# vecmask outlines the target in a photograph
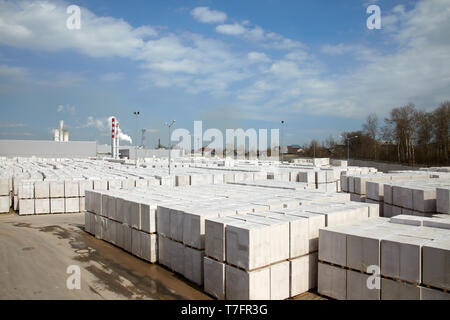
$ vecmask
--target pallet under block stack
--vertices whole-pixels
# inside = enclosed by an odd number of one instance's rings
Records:
[[[352,224],[321,229],[319,239],[318,292],[323,295],[334,299],[345,300],[367,299],[365,300],[450,300],[450,217],[441,214],[436,217],[418,217],[406,215],[400,215],[392,218],[379,218],[369,221],[359,221]],[[378,268],[380,276],[379,286],[368,285],[368,283],[375,284],[372,270],[367,268],[372,267]]]

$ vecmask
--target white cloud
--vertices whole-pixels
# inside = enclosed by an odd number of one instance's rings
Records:
[[[198,21],[198,22],[207,23],[222,23],[226,21],[227,17],[226,13],[219,11],[214,10],[210,10],[209,7],[196,7],[190,12],[194,19]]]
[[[216,27],[216,31],[219,33],[225,34],[228,35],[239,35],[244,34],[247,30],[242,26],[236,23],[234,24],[227,24],[219,25]]]
[[[111,56],[132,57],[144,46],[143,36],[153,36],[157,34],[155,30],[148,26],[143,26],[139,28],[134,28],[123,20],[110,17],[98,17],[86,8],[81,8],[82,27],[78,30],[69,30],[66,26],[66,21],[68,17],[66,10],[67,5],[62,2],[36,1],[10,1],[0,0],[0,44],[21,48],[31,48],[49,51],[74,50],[93,57],[107,57]]]
[[[102,81],[113,82],[118,81],[123,79],[124,75],[123,73],[107,73],[102,75],[101,74],[100,78]]]
[[[57,112],[59,113],[63,112],[67,112],[71,114],[75,114],[75,111],[76,109],[74,105],[65,105],[67,106],[62,105],[58,105],[57,108]]]
[[[0,77],[16,79],[17,80],[23,79],[27,77],[28,73],[27,69],[19,67],[14,67],[6,65],[0,65]]]

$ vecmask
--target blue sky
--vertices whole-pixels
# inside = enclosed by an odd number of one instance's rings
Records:
[[[64,120],[69,129],[72,140],[96,140],[102,143],[109,143],[108,117],[115,115],[121,123],[123,132],[135,138],[137,127],[155,130],[146,139],[154,146],[160,137],[163,143],[167,143],[167,135],[162,123],[175,118],[178,126],[193,131],[193,120],[203,120],[203,128],[278,128],[281,120],[286,121],[284,143],[306,143],[313,139],[323,139],[331,135],[337,138],[342,131],[358,130],[369,113],[376,112],[381,121],[391,109],[414,101],[419,108],[431,110],[442,101],[450,99],[450,0],[400,1],[365,0],[315,1],[250,0],[242,1],[119,1],[103,0],[81,1],[0,1],[0,139],[50,139],[59,120]],[[366,7],[375,3],[381,8],[382,30],[368,30]],[[81,7],[81,30],[66,29],[67,8],[71,3]],[[131,113],[138,110],[142,113],[137,124]]]

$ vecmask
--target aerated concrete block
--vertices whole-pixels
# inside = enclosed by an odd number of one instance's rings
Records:
[[[123,249],[128,252],[131,253],[132,251],[132,228],[125,224],[120,224],[121,228],[122,226],[123,242]]]
[[[204,249],[205,235],[205,219],[212,217],[217,217],[218,215],[217,211],[211,210],[201,210],[197,212],[194,210],[185,211],[183,218],[183,243],[192,247],[199,249]]]
[[[81,197],[85,196],[85,191],[88,190],[93,190],[93,181],[91,180],[81,180],[77,183],[79,183],[79,192]]]
[[[319,262],[318,265],[318,292],[323,295],[332,298],[339,300],[346,300],[347,296],[347,270],[342,268],[333,266]]]
[[[9,178],[0,178],[0,196],[9,196],[10,192]]]
[[[141,227],[144,232],[151,233],[155,233],[156,231],[156,213],[157,207],[158,206],[145,203],[141,203],[140,205],[141,211]]]
[[[368,286],[368,280],[371,284],[371,278],[369,278],[373,276],[358,272],[347,270],[347,300],[380,300],[380,289],[375,288],[371,289]]]
[[[205,256],[204,259],[204,289],[207,293],[220,300],[225,299],[225,264],[209,258]]]
[[[177,186],[186,186],[190,184],[190,176],[188,175],[178,175],[175,177],[176,185]]]
[[[79,182],[77,181],[64,181],[64,197],[78,197],[80,196],[79,189]]]
[[[182,243],[171,240],[169,240],[170,242],[170,266],[173,271],[182,275],[184,275],[185,271],[185,267],[184,256],[185,247]]]
[[[170,207],[161,205],[157,207],[156,216],[157,229],[157,233],[165,236],[168,237],[170,236]]]
[[[450,237],[449,239],[435,240],[428,243],[423,246],[423,283],[427,285],[446,290],[450,290]]]
[[[135,229],[131,229],[132,237],[131,248],[132,246],[131,253],[134,255],[140,258],[141,258],[141,231]]]
[[[134,201],[130,201],[126,204],[128,204],[128,210],[129,220],[125,219],[124,218],[124,223],[130,222],[129,223],[129,225],[133,228],[140,230],[141,230],[141,218],[140,205],[138,202]],[[127,212],[125,212],[126,216]]]
[[[209,218],[205,220],[205,254],[210,257],[223,262],[226,258],[226,243],[225,238],[226,226],[229,224],[238,223],[240,220],[230,217],[220,217],[216,218]]]
[[[421,300],[450,300],[450,293],[430,288],[420,287],[421,293]]]
[[[64,181],[50,181],[50,198],[64,198],[65,193],[64,190]]]
[[[50,196],[50,183],[47,181],[38,181],[34,183],[34,188],[35,188],[34,192],[36,200],[37,199],[48,199]]]
[[[283,300],[289,298],[290,294],[290,265],[289,261],[284,261],[270,266],[270,300]]]
[[[169,212],[170,220],[170,230],[169,237],[174,240],[181,242],[183,241],[184,216],[184,212],[183,210],[179,210],[178,207],[176,208],[171,208]]]
[[[9,195],[7,196],[0,196],[0,213],[8,213],[10,209],[10,197]]]
[[[436,208],[437,212],[446,214],[450,214],[450,188],[437,188],[436,191]]]
[[[172,241],[164,236],[158,235],[158,262],[163,265],[171,269],[171,255],[173,254],[171,248]]]
[[[158,255],[157,254],[158,249],[157,244],[157,235],[155,234],[149,234],[145,232],[140,232],[141,240],[141,258],[148,261],[154,264],[157,260]]]
[[[383,200],[385,204],[393,204],[393,186],[389,184],[384,184],[383,187],[383,193],[384,197]]]
[[[297,215],[308,219],[309,241],[309,252],[314,252],[318,250],[319,246],[319,229],[326,226],[326,220],[324,215],[315,213],[305,212],[287,211],[286,214],[291,215]]]
[[[76,213],[80,212],[80,201],[78,197],[74,198],[65,198],[65,213]]]
[[[293,259],[289,261],[290,265],[290,271],[289,269],[290,277],[290,297],[298,295],[308,291],[309,290],[317,287],[317,280],[318,260],[318,256],[317,252],[310,254],[297,258]]]
[[[95,191],[86,190],[85,192],[86,196],[86,210],[94,213],[98,215],[102,215],[102,193]]]
[[[116,201],[115,197],[111,194],[106,194],[106,193],[101,196],[102,202],[102,214],[110,219],[115,220],[117,220],[116,207]]]
[[[183,275],[189,280],[200,286],[203,285],[204,276],[203,272],[204,260],[204,250],[199,250],[184,246],[184,271]]]
[[[94,214],[93,214],[89,212],[85,212],[85,221],[84,230],[89,233],[92,234],[96,233],[95,232],[95,226],[93,226],[91,221],[92,221]]]
[[[402,282],[392,280],[383,278],[381,280],[381,300],[420,300],[421,296],[421,291],[420,287]]]
[[[34,199],[20,199],[19,208],[19,215],[31,215],[35,213],[35,206],[34,208],[35,203]]]
[[[34,183],[20,183],[19,186],[19,190],[18,195],[20,199],[34,199]]]
[[[271,252],[271,226],[253,223],[243,222],[238,224],[226,226],[226,256],[227,262],[234,265],[242,268],[246,270],[250,270],[268,265],[276,261],[272,261]]]
[[[226,275],[225,279],[226,285],[226,300],[270,300],[270,267],[263,268],[249,272],[227,265],[226,266]]]
[[[50,199],[46,198],[48,199],[35,199],[35,214],[49,214],[50,212]]]
[[[65,213],[65,199],[63,198],[54,198],[50,199],[50,213],[54,214],[59,213]]]
[[[413,189],[413,210],[423,212],[436,212],[436,189]]]
[[[336,227],[327,227],[319,230],[319,260],[324,261],[346,267],[347,251],[347,230],[342,228]]]
[[[108,190],[108,181],[106,180],[94,180],[93,183],[93,189],[96,190]]]
[[[422,265],[422,246],[430,242],[430,240],[421,238],[416,238],[411,236],[395,235],[390,235],[381,241],[381,275],[416,283],[421,283]]]

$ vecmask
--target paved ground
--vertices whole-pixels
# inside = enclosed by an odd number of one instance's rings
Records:
[[[110,244],[100,240],[84,232],[84,214],[72,214],[29,216],[20,216],[13,214],[0,214],[0,299],[210,299],[200,288],[177,275],[158,265],[141,260]],[[78,265],[81,271],[81,289],[69,290],[65,284],[70,275],[66,272],[69,265]],[[316,295],[308,293],[295,299],[322,299]]]

